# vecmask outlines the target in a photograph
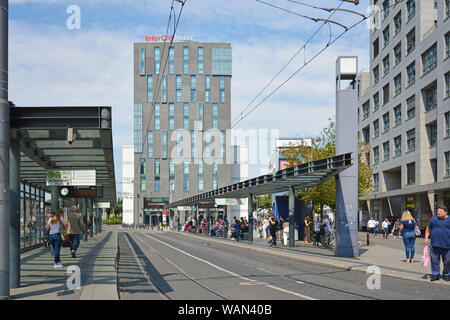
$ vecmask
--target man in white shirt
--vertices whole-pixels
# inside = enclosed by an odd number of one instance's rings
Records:
[[[389,230],[390,223],[387,218],[382,222],[383,236],[383,238],[388,238]]]
[[[373,234],[375,226],[376,226],[376,223],[373,217],[371,217],[367,224],[367,229],[369,233]]]

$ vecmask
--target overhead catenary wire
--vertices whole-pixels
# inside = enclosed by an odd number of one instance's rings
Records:
[[[305,55],[305,64],[306,62],[306,47],[308,43],[312,40],[327,22],[322,23],[318,28],[310,37],[304,44],[292,57],[281,69],[266,85],[256,96],[244,109],[233,121],[231,121],[230,125],[227,129],[234,127],[233,122],[237,121],[242,115],[253,103],[272,83],[287,67],[297,56],[302,50],[304,51]],[[332,17],[334,15],[335,11],[333,11],[328,17],[328,19]],[[329,24],[330,28],[330,39],[328,43],[328,46],[331,41],[331,27]],[[341,2],[338,8],[342,6],[344,2]]]
[[[157,101],[162,81],[162,75],[164,75],[167,64],[169,59],[170,51],[170,47],[172,46],[178,26],[181,15],[183,11],[184,5],[186,4],[187,0],[182,1],[176,0],[182,4],[181,8],[175,23],[175,14],[174,17],[174,28],[173,33],[170,40],[168,53],[163,67],[162,72],[159,73],[157,89],[156,90],[156,96],[153,98],[152,96],[152,104],[151,111],[148,118],[148,121],[144,122],[146,123],[144,132],[148,135],[148,128],[152,118],[155,106],[156,101]],[[145,151],[143,147],[145,144],[146,139],[143,139],[141,153]],[[172,15],[172,11],[175,12],[173,5],[174,0],[172,0],[172,3],[170,15]],[[161,53],[161,58],[165,57],[164,56],[164,51],[162,55]],[[166,40],[164,40],[164,49],[165,47]],[[169,20],[168,27],[170,22],[170,16]],[[167,34],[168,28],[166,32]]]
[[[324,51],[332,44],[340,38],[347,32],[357,26],[364,21],[372,17],[376,13],[374,12],[369,16],[365,16],[363,19],[351,26],[326,45],[326,46],[317,53],[308,61],[302,66],[298,69],[290,76],[261,101],[248,112],[239,119],[236,123],[229,127],[229,130],[233,128],[240,122],[269,98],[285,84],[297,74],[312,61]],[[387,10],[407,0],[399,0],[399,1],[385,8],[380,10],[380,12]],[[255,0],[258,1],[260,0]]]

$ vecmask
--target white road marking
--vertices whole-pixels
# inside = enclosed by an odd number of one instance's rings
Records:
[[[237,277],[243,280],[251,282],[256,282],[256,280],[254,280],[247,278],[235,273],[218,266],[210,262],[197,257],[183,251],[164,242],[154,238],[144,233],[140,233],[147,237],[151,239],[167,246],[173,249],[190,257],[200,261],[209,265],[221,271],[229,274],[235,277]],[[318,299],[307,296],[291,291],[267,284],[266,286],[273,289],[286,293],[303,298],[303,299],[312,300],[318,300]]]
[[[299,281],[295,281],[297,282],[295,283],[304,284],[304,282]]]

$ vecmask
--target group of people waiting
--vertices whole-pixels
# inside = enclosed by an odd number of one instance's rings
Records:
[[[400,231],[401,219],[399,218],[394,222],[395,219],[392,216],[391,219],[385,218],[380,225],[380,222],[372,217],[371,218],[367,223],[367,229],[369,233],[374,235],[375,237],[380,231],[380,227],[381,225],[381,230],[383,233],[383,238],[387,239],[389,234],[391,234],[395,240],[396,237],[401,238]]]

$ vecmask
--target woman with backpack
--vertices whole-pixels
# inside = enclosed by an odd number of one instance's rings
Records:
[[[61,229],[67,229],[67,223],[61,218],[64,214],[63,210],[59,209],[55,214],[48,222],[46,228],[49,232],[49,240],[53,248],[54,254],[54,268],[58,268],[63,267],[63,265],[60,260],[60,251],[62,242],[61,233]]]

